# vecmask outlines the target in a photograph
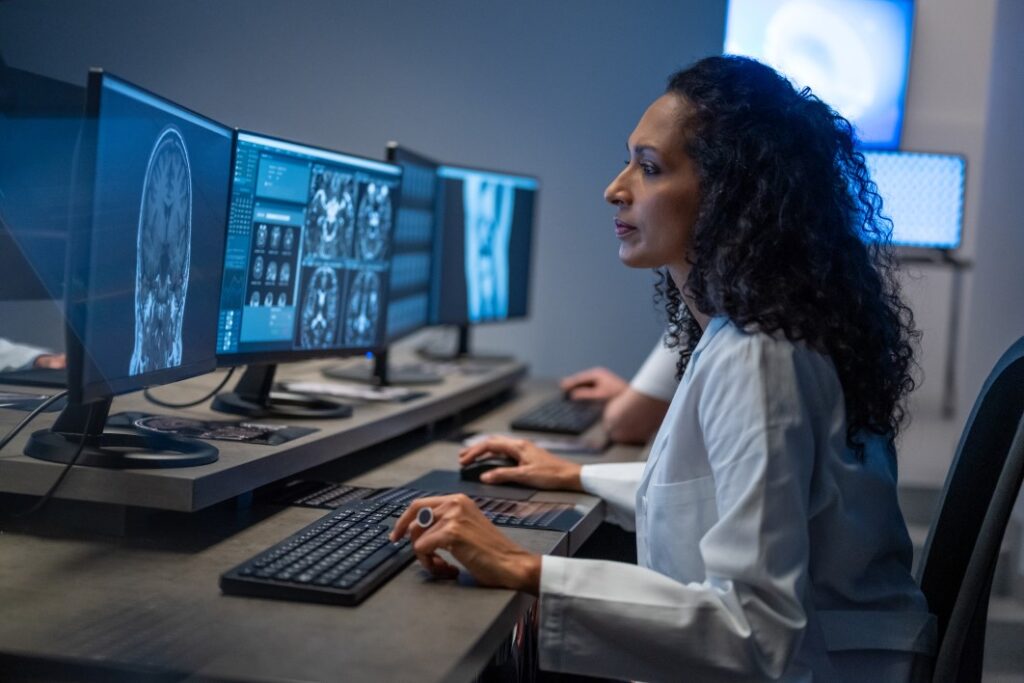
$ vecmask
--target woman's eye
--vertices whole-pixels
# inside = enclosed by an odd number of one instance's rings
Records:
[[[641,168],[645,175],[655,175],[658,171],[657,167],[652,164],[646,163],[645,164],[641,164]]]

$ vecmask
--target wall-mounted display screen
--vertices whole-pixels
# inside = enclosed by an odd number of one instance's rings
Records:
[[[810,87],[812,92],[852,122],[856,128],[861,145],[866,148],[894,149],[899,146],[910,53],[914,6],[912,0],[729,0],[724,52],[752,57],[777,69],[797,85]]]

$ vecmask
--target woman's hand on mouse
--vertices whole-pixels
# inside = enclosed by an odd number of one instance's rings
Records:
[[[472,500],[463,494],[425,498],[414,500],[396,523],[391,535],[393,542],[408,533],[418,560],[433,575],[445,578],[456,578],[458,569],[444,560],[436,551],[445,549],[482,585],[509,588],[538,595],[540,578],[541,558],[511,541],[488,520]],[[416,522],[419,511],[427,506],[431,509],[433,520],[426,529]]]
[[[461,451],[459,455],[460,466],[465,466],[477,460],[495,454],[508,455],[519,464],[514,467],[503,467],[494,469],[481,475],[480,482],[490,484],[515,483],[535,488],[582,491],[580,476],[581,465],[557,457],[527,440],[498,436],[494,436]]]

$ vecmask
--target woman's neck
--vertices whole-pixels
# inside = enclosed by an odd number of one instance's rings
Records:
[[[668,271],[680,292],[684,303],[697,323],[698,323],[702,330],[706,329],[711,317],[705,314],[698,309],[692,297],[686,289],[685,284],[688,278],[691,268],[691,264],[687,262],[668,265]]]

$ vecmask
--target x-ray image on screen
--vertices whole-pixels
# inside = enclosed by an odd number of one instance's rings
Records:
[[[89,77],[88,134],[80,148],[83,203],[70,231],[68,321],[81,354],[76,353],[77,367],[69,367],[69,386],[74,385],[75,401],[88,401],[206,372],[214,367],[218,313],[215,293],[221,289],[232,150],[232,130],[111,75],[94,70]],[[110,343],[113,334],[124,343]]]
[[[469,316],[473,319],[491,319],[508,317],[508,253],[512,219],[513,185],[480,176],[468,176],[464,182],[463,195],[465,230],[465,266]]]
[[[128,372],[131,376],[180,365],[182,361],[182,339],[184,314],[188,293],[191,247],[192,197],[192,180],[187,149],[182,135],[174,125],[168,125],[161,132],[154,144],[144,176],[137,234],[137,252],[134,305],[135,315],[134,347]]]
[[[431,302],[431,320],[444,324],[463,324],[502,320],[527,315],[530,257],[537,183],[534,178],[474,169],[442,166],[438,170],[441,186],[438,201],[439,231],[436,237],[435,253],[441,254],[439,266],[432,275],[437,293]]]
[[[304,288],[299,335],[299,347],[306,349],[321,349],[333,347],[339,327],[339,305],[341,297],[340,285],[336,272],[331,268],[324,265],[311,271]]]
[[[355,231],[355,180],[351,174],[331,169],[321,165],[314,165],[310,176],[310,195],[306,218],[305,255],[323,259],[333,259],[350,255]]]
[[[380,278],[375,272],[367,270],[358,272],[355,276],[349,289],[345,325],[345,343],[350,346],[358,347],[371,344],[378,325],[378,321],[380,305]]]
[[[392,229],[391,218],[393,212],[390,188],[387,184],[370,183],[365,186],[359,203],[358,216],[358,231],[359,259],[364,260],[375,260],[385,256],[385,248],[389,241]]]

